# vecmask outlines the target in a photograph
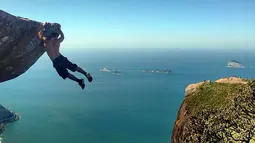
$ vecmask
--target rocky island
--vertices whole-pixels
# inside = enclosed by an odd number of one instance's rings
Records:
[[[157,73],[167,74],[173,72],[170,70],[139,70],[142,72]]]
[[[227,67],[232,68],[245,68],[240,62],[233,60],[229,60],[231,61],[228,61]]]
[[[193,84],[186,87],[184,100],[179,110],[173,129],[171,143],[177,143],[192,142],[196,143],[213,142],[254,142],[255,140],[255,94],[255,80],[248,79],[244,79],[237,77],[230,77],[217,80],[214,82],[210,81],[206,81]]]
[[[123,74],[119,71],[115,70],[114,70],[107,68],[103,68],[99,70],[102,72],[110,72],[114,75],[119,75],[119,76]]]
[[[112,74],[116,75],[120,75],[118,76],[122,75],[122,73],[118,71],[113,71]]]

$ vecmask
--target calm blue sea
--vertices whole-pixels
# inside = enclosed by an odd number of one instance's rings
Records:
[[[69,80],[63,80],[57,74],[46,54],[42,56],[34,66],[29,69],[26,73],[15,79],[7,82],[1,83],[0,88],[0,103],[11,110],[16,112],[21,116],[21,120],[15,123],[8,125],[2,137],[2,143],[169,143],[171,138],[171,134],[178,110],[183,100],[185,87],[192,83],[208,79],[213,80],[226,76],[230,76],[234,75],[249,78],[255,78],[255,69],[248,68],[242,69],[231,69],[226,67],[228,60],[238,60],[246,66],[255,65],[254,51],[245,50],[241,49],[237,50],[207,50],[191,49],[187,50],[183,49],[120,49],[63,49],[63,54],[91,73],[94,77],[93,83],[86,83],[86,87],[84,91],[75,83]],[[139,71],[141,69],[170,69],[174,72],[168,75],[152,73],[143,73]],[[122,76],[112,75],[114,74],[98,71],[104,67],[111,68],[122,72]],[[83,76],[77,73],[75,75],[81,77]]]

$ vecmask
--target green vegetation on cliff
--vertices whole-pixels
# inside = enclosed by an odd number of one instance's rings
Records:
[[[218,109],[223,108],[229,106],[233,98],[234,97],[241,94],[251,94],[250,91],[251,93],[250,87],[246,84],[242,84],[222,83],[204,83],[196,89],[196,91],[192,93],[188,96],[187,97],[186,101],[187,105],[186,109],[188,110],[188,113],[196,114],[206,109]]]
[[[255,80],[245,80],[238,78],[224,78],[217,82],[206,82],[196,88],[193,92],[187,94],[179,111],[178,115],[173,132],[172,141],[174,143],[190,142],[193,143],[209,143],[213,142],[222,143],[228,142],[235,143],[255,143]]]

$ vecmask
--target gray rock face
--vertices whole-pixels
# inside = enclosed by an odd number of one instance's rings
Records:
[[[0,10],[0,83],[9,80],[13,79],[19,76],[24,73],[44,54],[45,50],[37,34],[41,30],[44,28],[43,23],[32,20],[25,18],[13,15],[4,11]],[[48,29],[54,29],[54,25],[57,29],[58,28],[55,23],[52,28]]]

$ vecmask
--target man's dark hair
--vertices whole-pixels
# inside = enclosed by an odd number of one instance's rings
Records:
[[[54,38],[58,38],[59,36],[59,34],[57,33],[52,33],[50,37],[49,38],[49,39]]]
[[[45,39],[49,40],[53,38],[58,38],[59,36],[59,34],[57,33],[53,33]]]

